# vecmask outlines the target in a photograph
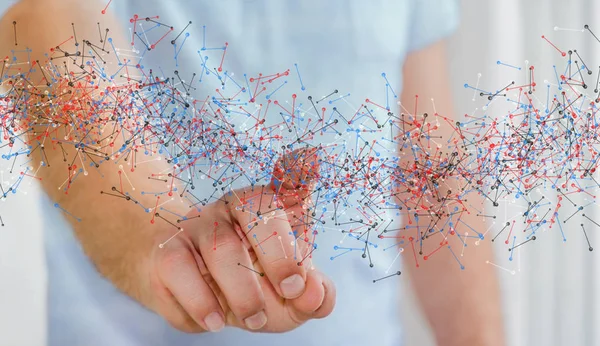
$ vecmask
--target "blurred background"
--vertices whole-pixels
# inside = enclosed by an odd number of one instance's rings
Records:
[[[462,4],[462,24],[455,36],[449,41],[450,63],[453,77],[452,82],[457,114],[472,113],[482,103],[472,101],[473,91],[462,86],[466,83],[474,85],[481,72],[480,86],[494,90],[511,78],[507,73],[519,73],[498,67],[498,60],[517,66],[534,65],[547,68],[539,75],[538,83],[544,87],[542,81],[553,64],[559,65],[560,55],[540,37],[544,34],[563,50],[577,49],[596,75],[595,66],[600,65],[600,44],[588,32],[580,32],[585,23],[600,32],[600,1],[594,0],[551,1],[541,0],[520,1],[516,0],[490,1],[463,0]],[[600,287],[600,265],[597,254],[600,249],[600,238],[597,234],[597,228],[589,228],[588,234],[592,243],[599,249],[590,253],[583,238],[570,237],[565,243],[555,229],[543,235],[534,245],[519,248],[514,260],[510,262],[503,246],[494,263],[508,270],[497,269],[502,286],[508,346],[600,345],[600,330],[593,327],[600,325],[600,302],[595,293]],[[46,281],[42,241],[42,225],[38,205],[40,190],[32,183],[23,187],[20,193],[0,204],[0,213],[6,226],[0,229],[0,345],[45,345],[45,287]],[[403,280],[404,289],[401,304],[405,322],[404,328],[408,346],[426,346],[435,344],[414,300],[407,280]],[[14,1],[0,0],[0,13]],[[575,30],[555,30],[555,27]]]

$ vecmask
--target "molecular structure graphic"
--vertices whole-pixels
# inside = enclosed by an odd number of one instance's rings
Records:
[[[18,44],[18,23],[14,23],[15,47],[11,56],[4,57],[0,79],[2,83],[0,137],[2,151],[0,192],[5,199],[19,192],[24,180],[40,180],[40,171],[56,165],[64,168],[65,182],[56,188],[67,195],[84,183],[88,173],[108,164],[119,177],[120,184],[101,192],[108,203],[136,203],[151,223],[172,226],[173,237],[182,232],[189,217],[172,212],[168,203],[183,203],[198,211],[212,203],[233,203],[248,216],[248,223],[240,226],[258,252],[265,242],[283,241],[276,232],[260,240],[252,231],[255,226],[288,211],[279,192],[285,186],[304,212],[286,216],[293,225],[293,241],[304,246],[293,255],[299,265],[312,258],[314,250],[327,251],[332,262],[342,256],[363,256],[367,265],[374,267],[372,257],[394,248],[394,256],[384,278],[401,274],[391,269],[403,253],[408,264],[419,266],[440,251],[451,251],[459,267],[468,242],[490,241],[505,248],[511,261],[515,249],[535,241],[541,234],[551,230],[566,240],[565,229],[579,229],[589,251],[594,250],[587,232],[600,225],[592,216],[599,184],[596,172],[600,157],[598,109],[600,70],[596,73],[583,61],[580,50],[562,51],[545,36],[541,36],[563,59],[564,65],[546,69],[527,65],[526,81],[508,81],[493,91],[466,84],[484,104],[482,115],[467,115],[464,121],[452,120],[442,114],[419,112],[419,98],[415,96],[415,105],[398,107],[397,96],[384,72],[380,77],[386,93],[352,98],[333,88],[328,95],[312,95],[302,79],[301,66],[293,64],[286,70],[255,75],[237,74],[227,71],[228,42],[219,47],[184,47],[192,22],[186,23],[180,31],[156,17],[131,17],[131,47],[116,47],[109,30],[98,23],[98,37],[78,38],[75,25],[72,36],[46,52],[46,60],[31,60],[31,50]],[[199,70],[190,74],[147,67],[144,58],[161,45],[172,45],[175,62],[181,49],[198,49]],[[139,191],[129,179],[139,166],[163,159],[171,166],[170,172],[156,172],[145,178],[156,184],[153,190]],[[525,209],[503,219],[495,210],[515,200],[525,201]],[[470,213],[501,226],[492,231],[483,224],[468,224],[461,219]],[[211,95],[196,96],[198,88],[210,81],[218,86]],[[334,244],[320,242],[322,234],[334,232],[344,240]],[[80,223],[81,218],[55,203],[69,220]],[[511,105],[509,114],[492,112],[498,103]],[[155,205],[141,205],[140,195],[155,196]],[[59,163],[47,159],[49,150],[63,153]],[[460,239],[463,246],[457,249],[447,243],[450,236]],[[545,73],[553,77],[541,84],[537,75]],[[33,80],[31,71],[39,72],[40,80]],[[506,68],[523,69],[497,61]],[[583,28],[600,42],[587,25]],[[32,159],[41,154],[41,163]],[[112,73],[106,66],[117,67]]]

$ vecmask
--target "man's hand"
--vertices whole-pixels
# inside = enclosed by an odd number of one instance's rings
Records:
[[[153,216],[141,212],[140,206],[151,206],[157,197],[149,193],[132,196],[109,196],[120,184],[121,168],[116,164],[121,152],[111,152],[111,159],[86,172],[85,179],[78,179],[71,184],[72,167],[54,163],[83,157],[83,146],[66,146],[60,150],[38,150],[31,155],[33,161],[48,163],[39,173],[41,184],[51,199],[78,219],[68,218],[86,254],[94,263],[99,272],[121,290],[160,314],[176,327],[186,331],[219,330],[225,324],[260,331],[284,331],[292,329],[310,318],[324,317],[330,313],[334,305],[335,291],[330,281],[317,272],[308,268],[314,236],[308,233],[310,221],[303,208],[309,205],[310,178],[293,172],[289,178],[285,178],[285,170],[276,169],[274,182],[267,187],[256,187],[225,194],[219,201],[194,211],[177,224],[185,230],[171,238],[177,230],[161,220],[152,225],[148,222],[158,211],[153,209]],[[48,61],[48,54],[60,43],[61,50],[75,56],[78,51],[73,35],[76,27],[80,41],[97,37],[97,28],[89,23],[99,23],[110,30],[111,43],[117,47],[128,47],[130,43],[121,33],[119,23],[100,1],[63,0],[43,2],[23,0],[13,6],[0,20],[0,50],[3,56],[12,56],[14,48],[13,23],[19,24],[19,49],[28,49],[27,60],[41,66]],[[84,127],[83,114],[89,112],[67,111],[61,106],[81,107],[80,92],[66,93],[55,83],[47,87],[50,95],[62,95],[51,100],[42,99],[36,114],[54,113],[53,107],[60,107],[59,113],[69,114],[71,120],[63,125],[75,142],[86,143],[94,136],[95,144],[103,147],[123,148],[125,136],[100,135]],[[138,166],[128,174],[128,178],[137,191],[153,191],[157,181],[148,180],[156,173],[174,169],[164,160],[156,159]],[[41,120],[30,133],[40,133],[27,139],[29,145],[60,143],[48,135],[46,120]],[[95,77],[99,90],[116,84],[133,86],[134,82],[116,77],[110,81]],[[179,215],[187,213],[190,206],[172,201],[169,205],[170,210]],[[34,82],[46,78],[40,66],[26,75]],[[117,74],[119,66],[107,62],[103,67],[106,75]],[[295,176],[299,178],[297,185],[305,189],[287,189]],[[76,86],[80,91],[91,76],[85,81],[79,81]],[[69,190],[63,188],[65,177],[69,178]],[[73,117],[78,118],[79,126],[72,126]],[[108,121],[105,128],[112,128],[113,123]]]
[[[306,265],[315,246],[308,231],[310,223],[305,216],[311,206],[308,196],[316,167],[315,151],[295,151],[285,157],[276,165],[273,181],[270,186],[256,186],[227,193],[222,199],[189,213],[178,225],[186,230],[164,244],[165,238],[157,239],[147,269],[150,274],[146,296],[150,297],[147,305],[163,316],[175,327],[181,330],[191,332],[220,330],[225,324],[251,330],[278,332],[291,330],[309,319],[326,317],[332,311],[335,300],[335,290],[331,281],[322,274]]]

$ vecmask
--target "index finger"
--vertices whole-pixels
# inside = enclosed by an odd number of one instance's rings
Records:
[[[271,183],[271,188],[278,196],[284,206],[288,208],[301,203],[308,197],[313,189],[317,179],[319,178],[319,161],[318,154],[319,148],[313,147],[311,148],[305,148],[297,149],[281,157],[275,165],[273,172]]]
[[[271,182],[271,187],[277,198],[281,203],[291,225],[293,233],[296,239],[294,243],[300,243],[303,248],[310,252],[316,248],[315,239],[317,234],[316,231],[308,232],[319,220],[315,218],[316,215],[312,201],[312,195],[316,193],[317,202],[321,193],[320,189],[314,190],[319,178],[320,160],[318,155],[320,150],[320,147],[307,147],[294,150],[282,156],[275,165]]]

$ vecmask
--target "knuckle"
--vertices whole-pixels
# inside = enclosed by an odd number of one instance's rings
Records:
[[[235,234],[230,233],[228,234],[217,235],[214,245],[210,243],[210,247],[204,254],[203,258],[208,267],[215,266],[226,268],[237,265],[240,259],[241,251],[246,251],[240,238]]]
[[[251,316],[257,313],[264,308],[264,302],[258,293],[254,293],[240,300],[235,302],[231,307],[237,316],[243,319],[247,317]]]
[[[159,260],[159,266],[161,270],[176,270],[178,266],[182,265],[190,260],[190,254],[187,248],[178,248],[174,249],[168,249],[161,253]]]
[[[180,303],[186,307],[188,312],[193,316],[203,317],[208,314],[211,309],[214,309],[213,304],[211,304],[210,297],[206,297],[199,295],[201,294],[197,294]]]
[[[231,227],[231,231],[217,232],[216,236],[214,239],[214,244],[212,244],[213,247],[219,249],[224,250],[229,250],[235,248],[235,251],[237,251],[240,243],[242,242],[240,238],[235,231]]]
[[[270,272],[269,275],[272,275],[276,277],[280,280],[282,280],[294,274],[301,274],[301,268],[292,258],[288,257],[287,259],[284,257],[270,257],[265,259],[261,263],[264,268],[268,268]]]

